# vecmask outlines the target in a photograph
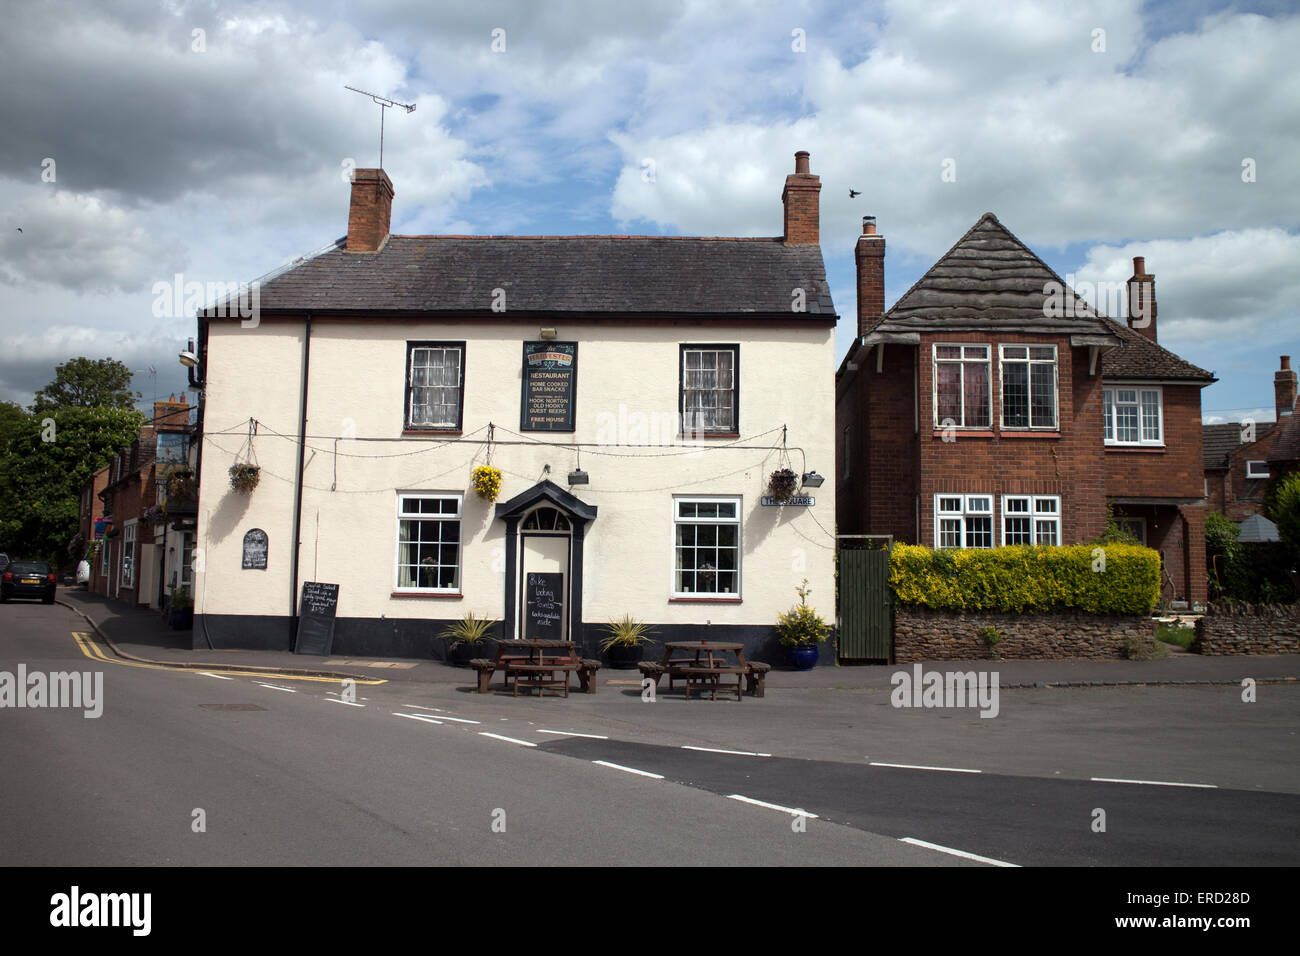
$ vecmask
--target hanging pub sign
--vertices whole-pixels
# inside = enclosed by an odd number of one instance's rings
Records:
[[[261,529],[255,528],[248,531],[243,539],[242,569],[267,570],[269,540],[267,534]]]
[[[578,342],[537,341],[523,343],[522,397],[521,402],[521,431],[574,431]]]

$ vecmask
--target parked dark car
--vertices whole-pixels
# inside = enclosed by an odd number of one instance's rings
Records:
[[[57,585],[56,574],[52,566],[45,562],[12,561],[0,575],[0,602],[8,601],[12,598],[40,598],[45,604],[53,604]]]

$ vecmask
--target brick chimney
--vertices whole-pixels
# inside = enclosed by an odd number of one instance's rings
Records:
[[[1157,311],[1154,284],[1154,276],[1145,271],[1144,257],[1134,256],[1133,261],[1134,274],[1128,281],[1128,325],[1154,343],[1157,339]]]
[[[795,154],[795,173],[787,176],[782,195],[784,210],[784,242],[792,244],[817,244],[819,240],[819,209],[820,177],[809,173],[809,152],[800,151]]]
[[[1275,400],[1276,416],[1278,420],[1293,413],[1297,397],[1297,372],[1290,368],[1290,355],[1281,355],[1280,360],[1280,368],[1275,374]]]
[[[855,245],[855,257],[857,273],[857,290],[858,336],[865,335],[868,324],[879,318],[884,313],[884,271],[885,239],[876,232],[875,216],[864,216],[863,221],[863,230]]]
[[[353,175],[346,252],[376,252],[381,248],[389,235],[392,201],[394,190],[390,179],[382,169],[355,169]]]

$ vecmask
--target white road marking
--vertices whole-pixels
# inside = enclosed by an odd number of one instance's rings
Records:
[[[444,714],[440,714],[437,719],[447,721],[469,724],[479,724],[482,722],[469,719],[447,716]]]
[[[982,771],[977,769],[942,767],[880,762],[869,762],[871,766],[889,767],[896,768],[951,772],[968,773],[982,773]]]
[[[423,705],[407,704],[401,704],[405,707],[436,711],[437,712],[441,712],[440,708],[428,707]]]
[[[538,729],[537,732],[542,733],[596,739],[609,739],[607,736],[574,732],[570,732],[542,729]]]
[[[796,816],[800,816],[815,819],[819,818],[817,815],[798,808],[791,808],[758,800],[737,794],[732,794],[727,798],[754,805],[787,813]]]
[[[416,720],[422,722],[441,725],[441,722],[429,716],[416,714],[409,714],[397,712],[393,712],[392,715]]]
[[[902,842],[945,853],[959,857],[989,864],[997,867],[1020,868],[1018,864],[1003,861],[939,845],[909,837],[899,839]]]
[[[326,696],[324,699],[330,702],[334,702],[356,707],[365,707],[365,705],[360,703],[344,700],[340,698],[330,697]]]
[[[214,678],[219,679],[228,680],[232,680],[233,678],[226,676],[205,672],[199,672],[200,676],[205,676]]]
[[[285,692],[294,693],[298,692],[294,689],[255,681],[254,683],[258,685],[269,689],[273,689]]]
[[[1124,783],[1132,784],[1166,786],[1196,788],[1217,789],[1217,785],[1207,784],[1126,779],[1118,778],[1108,778],[1092,777],[1090,781],[1097,782]]]
[[[483,736],[517,744],[528,747],[536,747],[537,744],[530,742],[487,732],[478,732]]]
[[[663,775],[653,773],[601,760],[597,760],[592,763],[599,765],[633,774],[660,780],[664,779]]]
[[[773,755],[769,753],[748,752],[732,750],[683,745],[681,749],[686,749],[696,751],[735,755],[741,755],[761,757],[770,757]]]

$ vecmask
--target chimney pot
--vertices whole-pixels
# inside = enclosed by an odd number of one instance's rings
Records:
[[[795,152],[795,175],[809,175],[809,151],[802,151]]]
[[[864,216],[862,221],[863,223],[863,235],[876,235],[876,222],[874,216]]]
[[[1281,369],[1284,370],[1290,369],[1290,355],[1281,355]]]
[[[1145,261],[1143,256],[1134,256],[1133,261],[1134,276],[1145,275]]]

